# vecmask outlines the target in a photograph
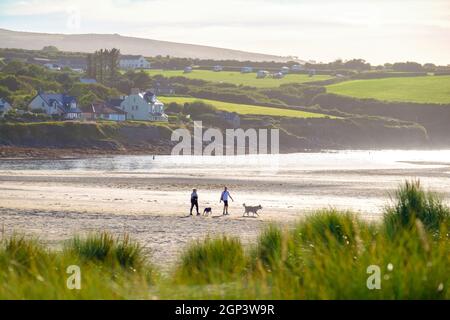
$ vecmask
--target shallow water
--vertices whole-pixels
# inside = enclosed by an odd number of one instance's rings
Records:
[[[171,171],[175,169],[182,171],[201,170],[209,171],[214,170],[262,171],[269,170],[273,171],[308,170],[349,170],[382,169],[416,168],[420,166],[434,167],[442,165],[450,164],[450,150],[426,151],[383,150],[381,151],[332,151],[316,153],[298,153],[292,154],[218,157],[210,156],[206,157],[192,156],[119,156],[58,160],[0,160],[0,170],[50,170],[128,172],[140,172]]]

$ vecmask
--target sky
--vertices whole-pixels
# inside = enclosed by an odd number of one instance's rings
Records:
[[[342,59],[362,58],[374,64],[401,61],[416,61],[422,63],[450,64],[450,0],[222,0],[13,0],[0,0],[0,28],[21,31],[74,34],[83,33],[111,33],[152,39],[205,45],[286,56],[295,56],[300,59],[326,62]]]

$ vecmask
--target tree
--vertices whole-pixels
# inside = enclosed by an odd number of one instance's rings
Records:
[[[59,52],[59,49],[55,46],[49,45],[51,46],[44,46],[42,50],[42,51],[47,52],[53,52],[51,53]]]
[[[394,63],[392,67],[394,71],[403,72],[422,72],[423,70],[423,68],[421,64],[415,62],[411,62],[410,61],[406,62],[400,62]]]

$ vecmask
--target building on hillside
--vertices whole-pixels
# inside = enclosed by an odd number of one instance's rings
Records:
[[[275,79],[280,79],[284,78],[285,75],[281,72],[276,72],[278,73],[275,73],[271,76]]]
[[[61,70],[61,67],[58,65],[54,63],[45,63],[47,64],[42,65],[46,68],[50,70],[54,70],[57,71]]]
[[[289,73],[290,69],[289,67],[285,66],[281,68],[280,72],[286,75],[287,74]]]
[[[30,110],[35,112],[40,111],[48,115],[53,116],[59,116],[67,120],[72,120],[81,118],[82,111],[78,108],[76,98],[72,96],[70,96],[63,94],[58,94],[39,92],[31,101],[28,106]]]
[[[269,74],[269,72],[264,70],[259,70],[257,73],[257,79],[261,79],[266,78]]]
[[[60,58],[56,64],[61,68],[69,68],[73,70],[73,71],[80,72],[80,73],[87,70],[87,59],[83,57],[63,57],[65,58]]]
[[[291,67],[291,71],[294,72],[299,72],[304,71],[304,67],[302,65],[296,64],[298,65],[294,65]]]
[[[140,55],[121,55],[120,58],[119,63],[119,67],[122,69],[149,69],[152,67],[151,66],[150,62],[146,60],[144,56]]]
[[[223,71],[223,67],[219,65],[217,65],[213,67],[213,71],[216,72],[218,72]]]
[[[223,120],[227,122],[233,126],[233,128],[239,128],[240,126],[241,120],[238,114],[235,112],[217,111],[216,114]]]
[[[132,89],[132,93],[128,96],[124,98],[120,105],[121,109],[126,112],[126,119],[129,120],[156,121],[161,121],[168,122],[168,117],[164,111],[164,104],[158,100],[155,94],[150,91],[142,92],[138,89]]]
[[[126,120],[126,112],[119,108],[121,107],[108,105],[108,103],[96,103],[91,105],[89,112],[83,112],[83,118],[87,120],[99,120],[116,121],[118,122]]]
[[[0,98],[0,118],[3,118],[6,113],[12,109],[12,107],[4,98]]]
[[[84,84],[96,84],[97,82],[97,80],[96,79],[88,78],[80,78],[79,81]]]
[[[244,67],[242,68],[241,69],[241,73],[249,73],[253,72],[253,68],[251,67]]]

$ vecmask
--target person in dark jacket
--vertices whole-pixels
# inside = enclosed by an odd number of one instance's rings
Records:
[[[197,189],[193,189],[193,192],[191,194],[191,200],[190,215],[192,215],[192,211],[195,205],[197,215],[200,215],[199,210],[198,204],[198,200]]]

